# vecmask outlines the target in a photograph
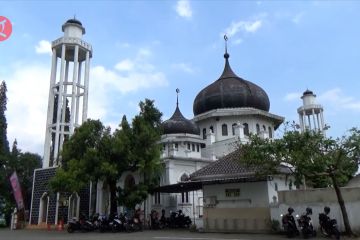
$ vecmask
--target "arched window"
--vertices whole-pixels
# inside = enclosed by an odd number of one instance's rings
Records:
[[[206,128],[203,128],[203,139],[206,139]]]
[[[260,125],[258,124],[256,124],[256,131],[258,135],[260,132]]]
[[[272,128],[270,127],[268,127],[268,131],[269,137],[270,138],[274,137],[272,135]]]
[[[126,176],[124,184],[124,189],[130,189],[135,185],[135,181],[134,177],[130,174]]]
[[[211,127],[208,129],[210,129],[210,133],[214,133],[214,129],[213,126],[209,126]]]
[[[263,131],[266,131],[266,128],[264,124],[263,127]]]
[[[244,128],[244,135],[249,136],[249,127],[247,123],[245,123],[243,124]]]
[[[222,127],[222,136],[227,136],[228,135],[228,131],[227,124],[223,124]]]
[[[235,123],[233,124],[232,125],[232,135],[235,135],[235,127],[238,125]]]
[[[180,177],[180,181],[182,182],[187,181],[189,180],[189,176],[185,173]]]

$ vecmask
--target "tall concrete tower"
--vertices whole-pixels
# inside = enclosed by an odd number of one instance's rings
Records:
[[[75,128],[87,119],[90,60],[92,56],[92,46],[88,43],[82,40],[83,33],[85,35],[85,30],[80,21],[74,18],[67,21],[62,25],[62,29],[64,36],[52,42],[52,62],[50,82],[47,116],[45,140],[44,151],[43,168],[58,166],[60,163],[59,158],[59,154],[65,141],[73,134]]]
[[[323,108],[322,106],[316,103],[316,96],[312,91],[308,90],[306,90],[301,98],[303,101],[303,106],[302,106],[297,109],[298,115],[299,113],[300,127],[301,131],[310,130],[321,131],[319,132],[325,133],[326,127],[324,123]]]

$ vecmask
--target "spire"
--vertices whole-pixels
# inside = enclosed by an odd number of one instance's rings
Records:
[[[228,38],[226,34],[224,35],[225,45],[225,51],[224,58],[227,59],[229,58],[229,55],[227,51],[227,44]]]
[[[224,56],[225,60],[225,66],[222,75],[221,74],[220,79],[222,78],[235,77],[239,78],[238,77],[233,71],[230,66],[229,61],[230,60],[228,60],[230,56],[227,51],[227,44],[228,38],[225,34],[224,36],[225,44],[225,52]]]
[[[178,109],[178,96],[180,91],[177,87],[176,91],[177,95],[177,102],[176,105]]]

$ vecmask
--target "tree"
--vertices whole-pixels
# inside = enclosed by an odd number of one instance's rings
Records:
[[[82,124],[79,128],[75,129],[74,133],[68,141],[64,143],[62,154],[62,168],[58,168],[55,177],[50,181],[50,185],[53,191],[60,192],[78,192],[83,188],[91,181],[102,181],[110,186],[111,202],[110,211],[115,212],[117,207],[116,196],[116,183],[118,176],[116,161],[112,154],[112,138],[110,128],[106,128],[99,120],[88,120]]]
[[[353,177],[357,170],[360,157],[360,130],[354,128],[349,131],[349,134],[337,139],[329,138],[318,132],[311,131],[299,132],[294,130],[285,132],[282,138],[273,140],[271,139],[261,139],[260,137],[253,135],[248,143],[240,143],[238,147],[241,152],[241,156],[240,161],[248,166],[262,166],[262,168],[258,168],[258,174],[278,174],[279,166],[286,167],[292,172],[296,180],[296,184],[304,183],[304,177],[307,183],[314,183],[315,185],[331,183],[331,187],[335,190],[340,208],[342,213],[345,229],[348,235],[353,235],[344,202],[341,192],[340,187],[347,183],[349,179]],[[321,177],[321,182],[315,179]]]
[[[140,113],[133,119],[131,127],[124,116],[122,120],[120,129],[116,131],[114,135],[115,141],[115,150],[121,160],[123,172],[128,171],[139,172],[142,177],[141,182],[130,189],[122,188],[118,188],[119,198],[119,203],[129,208],[134,208],[138,204],[142,202],[147,198],[148,194],[158,183],[163,168],[160,159],[160,146],[158,143],[161,136],[161,118],[162,114],[154,105],[154,101],[145,98],[145,102],[140,102]]]
[[[155,107],[153,101],[146,99],[145,102],[140,102],[140,114],[135,117],[130,125],[124,115],[119,128],[112,135],[109,128],[104,127],[102,123],[98,120],[89,120],[76,129],[74,133],[67,142],[64,143],[62,153],[62,168],[58,168],[55,177],[50,181],[50,185],[53,191],[58,192],[77,192],[91,181],[95,182],[100,180],[109,186],[110,192],[110,213],[116,212],[118,203],[132,207],[146,199],[148,193],[155,184],[159,177],[161,171],[160,156],[160,147],[158,144],[161,134],[160,128],[161,120],[161,114]],[[144,177],[143,181],[139,184],[131,188],[131,192],[125,189],[117,188],[116,183],[125,171],[139,171]]]
[[[7,89],[5,81],[2,81],[0,85],[0,157],[1,155],[3,156],[9,153],[9,144],[7,138],[7,123],[6,119],[5,112],[7,109],[6,104],[7,106],[7,97],[6,95]]]

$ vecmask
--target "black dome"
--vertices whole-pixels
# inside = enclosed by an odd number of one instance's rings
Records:
[[[82,23],[78,20],[74,18],[72,19],[70,19],[66,21],[66,23],[70,23],[77,24],[81,26],[82,26]]]
[[[163,131],[164,134],[168,134],[185,133],[191,134],[200,135],[200,130],[198,126],[196,124],[189,120],[184,117],[177,106],[175,111],[171,118],[167,120],[162,123]]]
[[[307,89],[303,94],[304,95],[314,95],[314,94],[311,90]]]
[[[238,77],[232,70],[228,61],[229,55],[227,52],[224,56],[226,60],[224,70],[219,79],[199,92],[194,101],[193,108],[194,116],[214,109],[231,108],[239,108],[250,107],[266,111],[269,111],[270,105],[269,99],[265,91],[260,87],[253,83]]]

